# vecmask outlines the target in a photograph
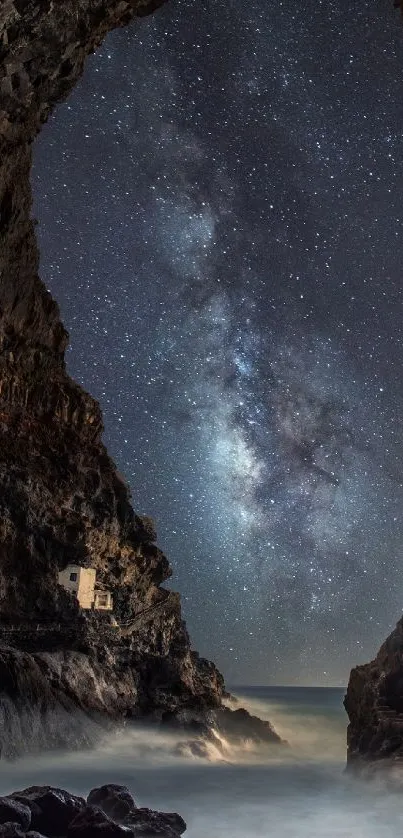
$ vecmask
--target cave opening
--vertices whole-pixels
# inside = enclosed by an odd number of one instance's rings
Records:
[[[390,55],[390,63],[376,74],[377,96],[368,88],[370,53],[360,37],[365,18],[346,23],[342,7],[332,56],[328,56],[328,21],[313,1],[303,27],[295,19],[306,10],[285,9],[279,0],[269,21],[261,0],[248,12],[176,0],[149,19],[112,33],[88,63],[84,75],[67,102],[59,106],[37,141],[33,180],[44,281],[60,304],[72,341],[67,357],[71,375],[101,402],[106,427],[105,442],[132,489],[134,508],[155,518],[160,542],[174,566],[174,586],[182,592],[192,638],[229,675],[251,682],[258,672],[282,680],[293,679],[294,668],[306,668],[316,683],[327,679],[330,659],[335,682],[345,678],[347,658],[368,657],[390,627],[388,613],[400,613],[401,449],[396,404],[387,396],[400,388],[400,349],[387,330],[399,303],[399,218],[378,230],[399,200],[399,180],[389,169],[396,161],[401,32],[391,44],[391,23],[371,30],[372,53]],[[384,582],[387,544],[390,606],[373,594]],[[372,606],[370,626],[356,606],[357,594]],[[334,659],[335,640],[341,634],[346,652],[341,661]],[[389,283],[386,315],[383,279]]]

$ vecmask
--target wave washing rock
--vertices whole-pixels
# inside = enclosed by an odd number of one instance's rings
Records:
[[[136,806],[132,796],[126,787],[111,784],[92,790],[89,794],[87,800],[64,790],[48,786],[36,786],[15,792],[0,799],[0,838],[72,838],[134,838],[142,836],[166,838],[177,838],[185,832],[187,826],[181,816],[175,813],[162,813]]]
[[[55,104],[69,93],[82,71],[86,55],[95,49],[110,29],[156,9],[164,0],[2,0],[0,7],[0,727],[0,755],[8,757],[45,747],[78,747],[94,743],[104,723],[143,718],[161,721],[185,710],[190,728],[192,715],[199,721],[201,712],[220,710],[224,691],[223,679],[215,666],[192,650],[181,612],[179,595],[160,586],[172,573],[167,559],[156,545],[152,522],[133,513],[128,489],[102,443],[102,419],[99,404],[66,374],[64,355],[68,340],[57,306],[38,276],[39,258],[31,209],[30,167],[32,141]],[[74,596],[58,585],[58,572],[71,563],[96,569],[98,585],[112,591],[117,623],[107,615],[81,611]],[[227,713],[219,712],[212,723],[228,728]],[[251,735],[256,737],[256,723],[251,722]],[[241,727],[243,736],[248,722],[243,718]]]
[[[344,704],[350,720],[348,731],[348,752],[347,759],[348,767],[362,773],[371,773],[374,769],[394,766],[403,768],[403,617],[380,649],[375,659],[370,663],[356,667],[351,672]]]

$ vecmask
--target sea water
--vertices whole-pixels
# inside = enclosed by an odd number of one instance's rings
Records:
[[[109,781],[129,786],[138,805],[169,811],[178,811],[188,823],[188,838],[323,838],[395,838],[403,833],[403,794],[388,791],[385,787],[357,781],[345,773],[346,731],[347,720],[342,703],[344,693],[343,689],[262,687],[235,689],[241,703],[256,714],[271,720],[279,733],[288,743],[287,747],[256,749],[246,743],[242,748],[212,746],[207,760],[186,754],[183,737],[179,753],[177,737],[139,728],[128,728],[108,737],[95,751],[45,754],[0,765],[0,794],[35,784],[57,785],[84,795],[93,787]]]

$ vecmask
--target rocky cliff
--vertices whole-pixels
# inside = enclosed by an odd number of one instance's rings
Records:
[[[155,9],[164,0],[2,0],[0,7],[0,645],[0,751],[7,756],[29,747],[75,745],[91,739],[93,721],[143,717],[187,719],[203,710],[217,711],[224,719],[230,711],[220,710],[224,683],[216,667],[193,652],[182,617],[179,596],[160,586],[172,574],[168,561],[156,545],[152,522],[133,513],[127,488],[102,443],[102,420],[99,405],[66,374],[64,355],[68,340],[57,306],[38,276],[38,253],[31,211],[30,167],[32,141],[56,102],[67,95],[82,72],[86,55],[93,51],[110,29]],[[98,584],[112,590],[118,626],[107,616],[80,610],[73,596],[58,585],[58,572],[71,562],[96,568]],[[276,739],[268,724],[263,735]]]
[[[380,649],[375,659],[370,663],[356,667],[351,673],[345,700],[345,706],[350,722],[348,729],[348,767],[364,772],[374,764],[385,766],[403,763],[403,617]]]
[[[374,660],[367,664],[355,667],[351,672],[344,703],[349,719],[347,735],[347,768],[367,775],[380,768],[403,766],[403,616],[395,629],[384,642]],[[403,12],[403,0],[394,0],[394,6]]]

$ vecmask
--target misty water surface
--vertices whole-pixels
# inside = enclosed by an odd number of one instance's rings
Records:
[[[67,788],[76,793],[85,794],[93,787],[109,781],[128,785],[139,805],[180,812],[187,820],[189,838],[252,838],[259,835],[274,838],[349,838],[395,838],[403,831],[403,796],[380,787],[356,782],[344,773],[345,753],[346,717],[342,706],[343,690],[306,688],[255,688],[242,690],[242,703],[254,712],[271,719],[279,732],[290,744],[286,748],[260,752],[247,747],[236,751],[228,748],[224,756],[211,747],[210,761],[176,755],[177,741],[172,735],[130,729],[110,737],[95,751],[84,753],[41,755],[1,766],[1,794],[32,784],[46,783]]]

